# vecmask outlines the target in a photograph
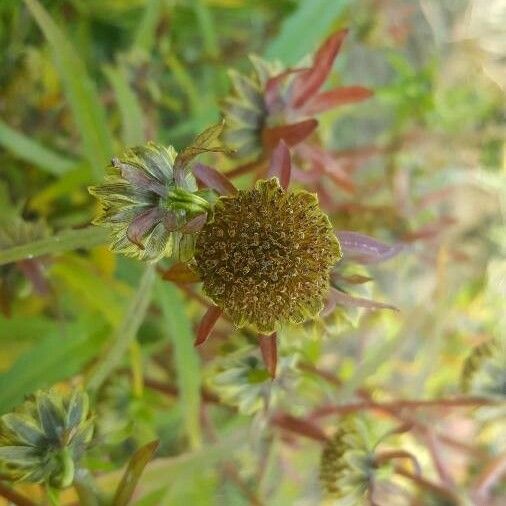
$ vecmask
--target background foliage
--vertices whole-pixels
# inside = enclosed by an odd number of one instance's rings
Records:
[[[0,3],[0,265],[0,413],[8,412],[28,394],[57,383],[62,390],[89,380],[97,418],[95,441],[85,460],[103,489],[113,494],[121,475],[119,471],[138,447],[158,438],[157,458],[146,468],[133,503],[138,505],[179,504],[317,504],[321,498],[318,471],[321,444],[302,423],[289,425],[290,417],[314,423],[326,434],[332,434],[342,412],[365,411],[380,435],[404,421],[416,428],[395,437],[391,444],[415,452],[428,479],[448,485],[469,503],[486,476],[487,463],[504,462],[504,406],[444,402],[424,405],[423,400],[459,398],[461,367],[472,348],[492,338],[504,339],[506,170],[504,153],[505,13],[502,3],[473,1],[341,0],[5,0]],[[327,174],[314,189],[337,229],[364,232],[388,243],[403,243],[404,252],[385,263],[351,272],[374,278],[374,282],[356,286],[356,294],[394,303],[401,312],[338,311],[330,318],[280,335],[281,354],[294,378],[268,386],[275,407],[263,406],[264,391],[236,392],[242,380],[239,374],[230,385],[213,383],[218,370],[228,370],[253,339],[222,321],[202,350],[193,348],[194,331],[204,309],[193,289],[161,281],[136,261],[109,252],[101,229],[86,229],[97,209],[86,187],[100,181],[110,157],[129,146],[152,140],[180,148],[219,117],[220,102],[229,90],[228,68],[249,71],[247,54],[254,53],[292,65],[314,51],[328,33],[344,26],[351,30],[329,80],[332,85],[362,84],[374,90],[374,97],[359,104],[347,105],[319,117],[319,133],[328,151],[355,183],[352,192],[334,185]],[[394,474],[380,493],[380,504],[443,504],[436,494],[433,503],[410,480]],[[394,405],[395,416],[359,404],[370,401]],[[487,493],[487,504],[500,504],[504,488],[494,485]],[[213,154],[213,163],[226,173],[234,167],[232,160]],[[257,408],[236,411],[246,395],[254,396]],[[19,490],[35,499],[43,491],[35,486],[20,486]],[[234,180],[239,188],[251,185],[250,174]],[[71,489],[59,498],[70,505],[75,498]]]

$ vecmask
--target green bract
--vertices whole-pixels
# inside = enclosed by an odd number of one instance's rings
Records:
[[[45,392],[39,391],[15,412],[3,415],[0,419],[0,470],[12,480],[35,482],[45,482],[54,487],[63,488],[72,485],[76,464],[83,454],[92,437],[93,431],[93,421],[90,416],[88,395],[83,392],[75,391],[65,397],[53,391]]]
[[[201,153],[212,151],[224,151],[221,147],[210,146],[219,135],[224,127],[221,123],[207,129],[196,138],[193,143],[179,153],[171,146],[167,147],[153,143],[128,149],[118,157],[113,159],[104,182],[100,185],[89,188],[90,193],[100,201],[101,209],[93,223],[109,228],[111,232],[111,250],[144,260],[156,261],[166,256],[178,261],[188,261],[192,256],[195,239],[193,227],[188,223],[198,216],[205,214],[209,206],[206,200],[197,190],[196,180],[187,167],[190,161]]]
[[[281,188],[277,178],[267,180],[259,180],[253,190],[241,191],[230,197],[220,197],[215,205],[213,219],[203,227],[197,238],[195,257],[197,268],[203,282],[204,291],[239,327],[247,326],[261,333],[270,334],[284,324],[299,324],[310,318],[316,317],[322,309],[328,291],[330,270],[341,257],[340,247],[327,216],[320,210],[316,195],[305,191],[286,191]]]
[[[254,69],[252,76],[247,76],[231,70],[230,75],[233,90],[231,95],[225,99],[223,111],[226,122],[226,128],[224,134],[224,139],[228,145],[232,147],[239,157],[258,156],[262,150],[262,130],[266,125],[269,115],[265,99],[265,91],[268,80],[283,72],[283,66],[277,62],[272,63],[257,56],[250,56]]]

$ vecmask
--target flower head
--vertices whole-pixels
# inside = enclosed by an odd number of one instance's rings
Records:
[[[89,413],[89,403],[87,395],[80,391],[75,391],[67,396],[62,396],[53,391],[45,392],[39,391],[15,412],[3,415],[0,419],[0,467],[5,474],[14,480],[36,482],[45,482],[55,487],[63,488],[71,485],[74,477],[75,464],[83,454],[93,434],[93,422]]]
[[[300,323],[309,318],[316,317],[322,308],[329,284],[329,272],[341,256],[340,247],[327,217],[319,208],[316,195],[303,191],[286,191],[281,188],[277,179],[259,180],[254,189],[240,192],[230,197],[220,197],[216,203],[212,220],[206,224],[198,235],[195,252],[196,266],[203,282],[204,291],[239,327],[248,326],[261,333],[270,334],[283,324]]]
[[[502,399],[506,399],[506,339],[493,339],[474,348],[466,359],[462,370],[461,379],[462,388],[466,393],[493,398]]]
[[[201,152],[225,150],[211,145],[221,132],[224,125],[220,124],[209,128],[199,135],[192,144],[178,154],[172,146],[166,147],[152,143],[128,149],[120,156],[112,160],[104,183],[88,190],[101,202],[101,211],[93,223],[108,227],[111,233],[111,250],[144,260],[156,261],[165,256],[171,256],[174,260],[185,261],[191,259],[195,239],[194,228],[190,225],[192,221],[205,214],[208,208],[208,203],[198,191],[195,178],[187,168],[188,163]]]
[[[262,132],[269,118],[268,106],[266,102],[265,91],[268,81],[282,72],[283,68],[279,62],[270,62],[256,56],[250,57],[254,69],[250,76],[244,75],[234,71],[230,71],[230,76],[232,83],[232,94],[225,99],[224,110],[227,125],[224,134],[224,141],[231,146],[239,157],[247,157],[259,154],[262,149],[262,144],[261,140]]]
[[[328,37],[312,57],[305,60],[312,60],[309,66],[285,69],[279,62],[268,62],[256,56],[250,57],[255,71],[249,76],[231,72],[232,94],[225,99],[223,111],[227,126],[225,132],[224,139],[236,152],[239,157],[258,157],[262,151],[273,149],[282,138],[290,145],[298,144],[312,133],[317,124],[314,116],[322,112],[344,104],[363,100],[371,96],[371,91],[361,86],[341,87],[327,91],[320,91],[330,72],[334,61],[346,36],[347,30],[341,30]]]
[[[236,406],[242,414],[251,415],[268,406],[272,407],[280,400],[280,396],[296,384],[298,377],[296,366],[297,356],[284,357],[279,360],[277,376],[274,380],[267,370],[257,349],[247,348],[228,355],[217,361],[216,367],[212,370],[208,382],[211,390],[216,392],[223,402],[229,405]]]
[[[333,498],[339,500],[339,504],[354,505],[361,503],[371,483],[375,470],[374,454],[368,436],[367,429],[360,419],[349,417],[341,421],[332,439],[326,445],[322,453],[320,465],[320,479],[327,494]]]

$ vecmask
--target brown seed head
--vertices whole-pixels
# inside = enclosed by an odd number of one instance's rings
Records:
[[[321,311],[328,288],[329,271],[341,257],[340,247],[327,217],[320,209],[315,195],[304,191],[287,192],[281,188],[277,179],[258,181],[254,189],[240,192],[233,197],[221,197],[215,205],[213,220],[206,224],[197,238],[195,258],[205,293],[239,326],[248,326],[261,333],[271,333],[284,323],[301,323],[308,318],[315,317]]]

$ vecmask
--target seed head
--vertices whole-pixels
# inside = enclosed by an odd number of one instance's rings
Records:
[[[247,415],[251,415],[270,407],[278,406],[297,383],[299,375],[297,368],[297,357],[293,355],[279,358],[277,372],[275,380],[271,377],[261,358],[258,348],[245,348],[221,357],[217,360],[209,374],[207,383],[211,391],[215,392],[226,405],[237,407],[240,413]]]
[[[492,339],[474,348],[466,359],[463,366],[461,376],[461,387],[463,391],[470,394],[503,400],[506,399],[506,340],[503,338]]]
[[[45,482],[57,488],[63,488],[71,485],[74,477],[75,465],[83,454],[93,435],[93,421],[90,416],[88,396],[80,391],[74,391],[69,395],[63,396],[54,391],[45,392],[39,391],[34,397],[29,399],[15,412],[3,415],[0,419],[0,468],[11,480],[35,482]]]
[[[361,420],[354,418],[344,418],[340,423],[333,437],[326,445],[322,453],[320,464],[320,480],[327,494],[333,498],[342,500],[344,504],[361,504],[365,494],[369,487],[375,471],[374,457],[368,437],[366,425]]]
[[[341,256],[340,247],[327,216],[320,210],[316,195],[303,191],[287,192],[281,188],[277,179],[258,181],[254,189],[240,192],[231,197],[220,197],[214,206],[214,218],[204,226],[197,239],[195,254],[197,269],[203,281],[204,292],[240,327],[247,326],[261,333],[270,334],[284,324],[299,324],[309,318],[316,317],[321,310],[328,288],[329,272]]]

